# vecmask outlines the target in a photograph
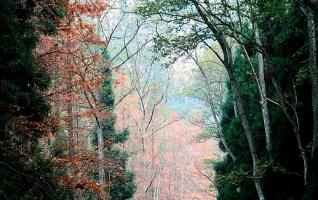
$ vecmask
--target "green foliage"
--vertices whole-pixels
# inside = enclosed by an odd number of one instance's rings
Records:
[[[51,161],[43,158],[43,154],[39,152],[34,153],[32,158],[28,158],[14,157],[14,155],[6,155],[5,157],[1,157],[6,160],[4,161],[1,159],[0,166],[0,174],[1,178],[0,183],[1,186],[0,191],[0,195],[1,199],[31,199],[64,199],[72,197],[72,193],[68,190],[59,186],[56,181],[58,177],[54,173]]]
[[[110,189],[110,193],[111,199],[116,200],[122,200],[131,198],[135,192],[136,189],[134,175],[132,172],[126,170],[125,168],[128,155],[127,153],[121,150],[115,148],[116,145],[122,144],[129,138],[129,134],[128,130],[123,130],[122,132],[118,132],[115,128],[115,123],[116,119],[114,115],[103,119],[101,123],[102,129],[102,134],[103,140],[106,144],[106,149],[104,150],[104,154],[107,159],[111,160],[112,164],[114,164],[114,167],[105,169],[106,179],[109,178],[109,182],[111,183]],[[104,106],[107,111],[112,112],[114,108],[115,99],[112,86],[113,81],[111,72],[107,67],[104,72],[105,77],[106,77],[102,85],[102,89],[100,95],[100,101]],[[97,129],[92,134],[92,140],[93,144],[97,145]],[[103,58],[109,60],[109,55],[107,51],[103,51],[102,54]],[[121,168],[119,173],[123,173],[123,177],[117,177],[118,173],[118,165]]]
[[[157,14],[164,13],[179,12],[185,8],[188,4],[188,0],[163,0],[161,1],[151,1],[145,2],[136,9],[137,13],[143,16],[149,16]]]
[[[162,1],[146,1],[138,5],[136,12],[140,15],[144,17],[165,21],[172,22],[160,27],[165,31],[161,31],[161,33],[154,38],[154,50],[160,54],[155,58],[163,60],[162,58],[166,59],[162,65],[166,68],[176,61],[177,57],[186,55],[186,52],[195,49],[200,42],[211,37],[209,30],[205,28],[193,26],[193,22],[198,18],[198,14],[195,12],[193,12],[193,6],[191,5],[189,0],[164,0]]]
[[[57,26],[56,26],[61,18],[65,17],[65,13],[66,13],[62,0],[52,1],[54,0],[45,0],[41,2],[38,2],[40,6],[38,6],[40,10],[37,10],[37,21],[33,23],[38,23],[39,27],[37,31],[39,31],[43,34],[56,34],[57,32]],[[34,2],[32,1],[34,0],[30,1],[28,2]]]
[[[129,137],[129,133],[127,129],[125,129],[125,130],[119,133],[115,136],[115,143],[121,143],[123,144]]]
[[[21,9],[18,8],[14,1],[1,1],[0,15],[1,33],[0,60],[1,74],[0,93],[1,97],[0,102],[0,110],[1,114],[0,123],[0,129],[4,130],[9,120],[13,117],[31,114],[35,118],[43,118],[48,110],[48,106],[39,93],[44,90],[48,87],[47,81],[44,85],[40,77],[45,77],[45,74],[37,69],[32,59],[32,52],[35,47],[37,40],[34,29],[27,20],[31,15],[31,9],[24,9],[23,15],[20,16]],[[14,112],[10,109],[10,105],[21,107],[19,110]],[[18,15],[22,18],[18,21]],[[43,107],[47,109],[39,110]]]
[[[310,88],[308,78],[308,71],[304,65],[304,59],[307,55],[303,48],[306,44],[303,35],[307,28],[303,26],[303,15],[299,14],[300,10],[290,3],[276,1],[277,5],[263,1],[258,1],[260,5],[258,6],[260,15],[258,17],[262,30],[261,34],[265,41],[266,45],[266,50],[272,54],[267,59],[268,65],[265,72],[268,96],[277,101],[278,94],[271,81],[271,76],[274,76],[282,90],[282,94],[289,105],[297,103],[296,105],[300,126],[300,131],[302,139],[305,145],[309,145],[311,140],[311,127],[312,118],[307,114],[311,112],[310,101]],[[270,199],[315,199],[314,189],[318,176],[311,176],[312,184],[306,187],[303,186],[303,164],[301,159],[295,136],[290,123],[284,114],[281,108],[269,103],[272,137],[272,144],[273,148],[272,155],[273,162],[269,161],[268,154],[264,146],[265,142],[261,110],[258,102],[259,96],[256,83],[248,64],[240,49],[236,53],[234,66],[240,83],[240,88],[243,96],[244,106],[247,110],[249,115],[249,120],[260,160],[258,173],[261,178],[266,197]],[[251,176],[251,159],[246,139],[242,133],[243,131],[239,117],[235,118],[233,114],[233,101],[231,92],[223,107],[222,125],[222,130],[237,159],[234,163],[228,156],[222,161],[217,162],[213,165],[216,171],[216,182],[219,193],[218,199],[258,199],[252,179],[247,178]],[[251,58],[253,65],[257,67],[255,54],[250,53]],[[295,102],[295,91],[297,96],[297,102]],[[292,114],[292,109],[287,111]]]
[[[115,99],[114,96],[112,89],[112,83],[113,83],[112,79],[110,75],[107,75],[107,76],[105,80],[102,85],[102,91],[100,96],[101,100],[100,100],[103,105],[107,108],[111,108],[110,109],[113,107]]]
[[[278,1],[251,0],[231,1],[221,1],[217,3],[209,1],[198,1],[202,10],[207,15],[205,19],[199,18],[193,7],[192,1],[180,0],[166,0],[162,1],[146,1],[137,9],[138,13],[145,17],[149,17],[166,22],[166,30],[155,39],[155,48],[160,55],[169,59],[168,64],[175,61],[178,56],[184,56],[184,52],[193,50],[203,41],[207,42],[220,34],[225,34],[225,39],[239,37],[237,32],[231,30],[231,26],[235,25],[234,29],[242,25],[241,29],[236,29],[244,35],[241,39],[257,75],[257,60],[254,34],[255,28],[253,23],[257,24],[259,31],[266,62],[265,73],[267,95],[275,103],[269,104],[269,108],[272,148],[272,155],[269,156],[265,146],[265,139],[259,92],[253,72],[245,56],[242,47],[237,47],[234,58],[234,72],[238,80],[244,108],[247,113],[253,139],[260,162],[258,174],[265,194],[266,199],[280,200],[291,199],[318,199],[318,167],[317,158],[311,159],[309,170],[309,184],[304,186],[303,174],[304,168],[291,120],[297,121],[299,125],[298,129],[301,136],[301,141],[306,148],[305,153],[309,156],[309,150],[312,144],[313,120],[311,102],[311,96],[308,65],[308,45],[306,39],[308,29],[305,17],[301,9],[303,1],[282,0]],[[235,162],[227,155],[223,160],[213,163],[216,171],[216,184],[218,191],[218,199],[227,200],[231,199],[236,200],[250,200],[258,199],[252,177],[252,159],[240,118],[234,116],[234,108],[231,87],[228,86],[229,93],[226,101],[223,106],[221,127],[225,138],[236,158]],[[282,109],[282,105],[277,106],[275,102],[287,104],[285,111],[292,119],[288,119]],[[206,20],[216,29],[214,36],[207,26]],[[200,25],[194,26],[189,25],[192,19]],[[240,20],[234,13],[243,12]],[[237,8],[234,2],[239,2],[241,6]],[[232,19],[228,19],[228,15],[233,15]],[[220,148],[225,150],[221,143]],[[317,12],[314,19],[317,20]],[[282,103],[279,98],[283,98]],[[279,89],[276,88],[276,82]]]
[[[134,182],[135,181],[135,177],[134,173],[130,172],[126,172],[124,175],[125,182],[120,182],[119,179],[114,179],[114,180],[113,184],[117,186],[112,189],[110,193],[111,199],[116,200],[121,200],[128,199],[132,197],[136,190],[136,186]]]
[[[67,146],[68,140],[68,136],[61,133],[56,137],[55,137],[54,141],[50,147],[50,153],[51,153],[53,157],[59,158],[63,158],[65,156],[64,154],[65,146]]]
[[[33,58],[33,52],[36,46],[37,40],[37,33],[42,30],[36,29],[31,19],[35,17],[33,1],[28,1],[25,6],[21,1],[7,1],[1,0],[0,15],[0,88],[0,150],[1,154],[0,159],[0,199],[65,199],[72,194],[57,184],[57,178],[54,173],[51,161],[45,158],[38,146],[38,139],[47,133],[36,124],[45,119],[49,113],[50,107],[42,93],[49,88],[50,78],[43,67],[36,64]]]

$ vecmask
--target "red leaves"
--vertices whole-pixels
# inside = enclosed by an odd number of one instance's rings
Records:
[[[60,178],[60,184],[61,184],[74,190],[92,190],[96,192],[101,192],[102,186],[99,185],[96,181],[92,180],[91,179],[91,173],[92,173],[97,161],[98,160],[96,155],[92,153],[86,151],[79,148],[77,148],[78,153],[76,155],[66,158],[54,158],[53,162],[60,167],[57,169],[64,170],[65,168],[69,168],[71,172],[71,174],[67,176],[64,176]]]
[[[42,62],[47,66],[52,79],[52,87],[49,92],[52,109],[61,135],[68,135],[68,141],[58,146],[64,150],[64,156],[53,159],[57,170],[64,174],[66,168],[68,174],[64,176],[60,179],[60,183],[73,189],[80,192],[88,190],[97,192],[102,196],[109,188],[111,183],[106,181],[104,185],[99,185],[93,175],[99,167],[112,171],[112,177],[123,179],[123,169],[117,161],[110,158],[101,159],[88,141],[93,130],[97,123],[105,118],[111,117],[112,113],[99,102],[99,94],[105,78],[103,73],[105,66],[109,66],[108,61],[104,60],[100,54],[99,49],[103,48],[107,45],[107,41],[103,40],[96,32],[93,22],[107,9],[108,5],[103,0],[95,0],[87,2],[72,2],[65,0],[63,2],[66,9],[66,17],[61,20],[57,35],[51,37],[47,36],[42,36],[40,45],[36,51],[38,55],[38,60]],[[113,141],[107,140],[104,145],[106,150],[110,147]],[[52,133],[44,139],[47,139],[55,135],[55,131],[49,131]]]
[[[73,156],[66,158],[54,158],[53,162],[58,166],[58,170],[63,170],[66,168],[70,168],[70,175],[64,176],[60,178],[60,184],[72,189],[75,190],[85,191],[90,190],[98,193],[102,195],[111,184],[111,182],[107,182],[101,186],[96,180],[92,180],[92,173],[100,166],[101,166],[108,171],[112,171],[112,176],[116,176],[116,179],[120,180],[124,178],[124,168],[109,158],[105,158],[104,160],[100,160],[95,153],[91,152],[85,150],[80,148],[76,148],[77,150],[77,154]]]
[[[65,2],[66,7],[68,12],[68,16],[70,17],[74,16],[79,17],[83,16],[92,17],[92,18],[100,16],[109,6],[105,1],[100,0],[96,0],[89,3],[83,3],[77,2],[73,3]]]
[[[56,119],[57,118],[52,117],[52,116],[40,121],[35,121],[29,117],[25,116],[21,116],[13,118],[12,118],[10,122],[9,129],[12,131],[18,132],[22,134],[26,133],[41,132],[55,132],[58,127],[58,123]],[[28,136],[31,137],[32,137],[32,135]]]
[[[65,164],[69,162],[70,162],[70,160],[65,158],[55,158],[53,161],[54,163],[58,165]]]
[[[107,45],[106,41],[102,39],[96,34],[94,24],[87,22],[95,20],[90,18],[94,18],[99,16],[107,9],[108,5],[103,1],[97,0],[86,2],[72,2],[65,0],[63,2],[66,12],[65,18],[61,21],[57,35],[53,37],[43,36],[41,39],[41,44],[37,50],[40,57],[45,59],[49,71],[53,79],[53,86],[50,91],[50,98],[53,104],[58,105],[59,113],[63,113],[60,119],[62,121],[69,121],[78,118],[107,117],[109,114],[101,108],[96,96],[99,91],[104,78],[100,69],[109,63],[103,60],[99,53],[92,52],[91,47],[94,46]],[[71,111],[75,114],[70,114],[67,110],[67,105],[73,105],[76,104],[82,108],[77,111]]]

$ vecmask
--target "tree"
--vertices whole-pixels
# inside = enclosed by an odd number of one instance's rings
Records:
[[[231,85],[235,99],[237,104],[238,110],[249,146],[251,157],[252,155],[253,169],[253,179],[258,195],[259,199],[265,199],[258,176],[258,171],[259,159],[254,141],[251,130],[247,112],[243,104],[244,104],[241,93],[240,92],[238,78],[233,67],[232,50],[229,43],[226,38],[226,36],[219,27],[215,25],[214,21],[209,19],[208,14],[209,13],[205,13],[205,7],[200,2],[194,1],[167,1],[163,4],[149,3],[145,4],[138,9],[140,13],[146,16],[156,15],[156,14],[160,15],[163,8],[167,10],[171,10],[173,12],[166,15],[171,16],[176,16],[176,22],[180,21],[181,26],[184,24],[183,19],[187,20],[192,19],[197,21],[201,23],[205,27],[209,30],[209,34],[214,37],[220,46],[222,51],[223,55],[219,55],[216,51],[212,51],[217,54],[221,62],[222,62],[228,73]],[[187,13],[187,10],[191,10],[191,8],[195,10],[196,13]],[[203,35],[203,38],[199,36],[197,40],[204,40],[206,35]],[[180,13],[185,12],[185,14],[180,16],[180,15],[175,13],[176,11]]]
[[[104,150],[104,157],[105,157],[114,164],[112,166],[105,168],[105,181],[109,183],[108,194],[108,198],[113,199],[128,199],[132,197],[136,189],[134,182],[134,174],[131,172],[126,170],[126,164],[128,156],[126,152],[122,151],[117,145],[122,144],[128,139],[129,135],[128,130],[124,130],[118,133],[115,129],[115,116],[111,116],[102,119],[101,123],[102,129],[102,138]],[[108,69],[106,69],[104,73],[106,77],[102,85],[101,91],[99,95],[100,101],[104,107],[108,109],[112,113],[114,109],[114,104],[115,98],[114,98],[112,86],[113,82],[112,77]],[[98,135],[99,127],[93,136],[93,143],[97,144],[99,139],[98,140]]]
[[[1,199],[64,199],[73,195],[58,185],[57,177],[54,173],[51,160],[44,157],[42,150],[38,144],[40,138],[54,129],[54,121],[48,117],[50,110],[49,104],[44,94],[48,89],[50,82],[50,78],[46,71],[47,67],[38,62],[34,57],[34,51],[38,42],[38,35],[51,34],[57,25],[61,14],[59,5],[48,1],[37,1],[39,2],[28,1],[24,3],[20,1],[1,1],[1,40],[1,45],[0,49],[1,53],[0,62],[1,77],[0,108],[1,115],[0,126],[0,150],[1,154],[0,165],[1,183],[0,195]],[[49,12],[51,15],[45,18],[42,17],[45,12]],[[45,3],[51,3],[49,6]]]
[[[308,109],[304,104],[308,103],[308,98],[300,96],[308,92],[307,74],[303,75],[304,68],[301,61],[305,54],[302,49],[305,44],[301,33],[304,29],[300,21],[305,19],[300,13],[300,7],[293,1],[276,1],[272,2],[264,1],[184,1],[143,2],[137,10],[138,13],[155,21],[163,23],[166,27],[158,31],[155,48],[165,56],[170,57],[172,62],[178,57],[198,48],[202,45],[214,52],[225,67],[229,76],[229,86],[230,94],[234,96],[235,104],[231,104],[229,98],[223,115],[224,121],[222,127],[224,134],[228,139],[230,148],[236,149],[244,147],[245,152],[241,152],[243,156],[238,155],[240,161],[233,163],[233,167],[220,166],[219,174],[228,177],[247,177],[248,179],[228,186],[224,191],[238,190],[247,198],[255,198],[250,189],[246,189],[248,180],[253,180],[259,199],[264,199],[264,193],[273,196],[283,195],[286,189],[282,187],[276,191],[270,191],[266,181],[276,182],[269,176],[280,168],[278,175],[290,177],[283,172],[289,168],[291,162],[301,163],[302,167],[297,166],[294,170],[301,174],[305,187],[312,188],[308,184],[308,177],[312,177],[311,168],[315,166],[308,158],[309,153],[306,146],[314,144],[314,136],[308,136],[305,127],[312,122],[313,130],[308,132],[315,132],[316,120],[308,116],[308,121],[304,121],[301,117],[304,111]],[[309,87],[315,88],[315,41],[313,9],[309,15],[307,9],[307,16],[309,35],[309,63],[312,82]],[[293,153],[297,147],[301,160],[295,155],[290,159],[294,161],[285,162],[284,158],[289,157],[282,149],[285,145],[276,143],[271,137],[275,138],[286,137],[290,131],[294,135],[293,140],[286,143],[294,146],[289,148]],[[233,137],[239,137],[234,129],[244,130],[247,143],[242,146],[232,146],[232,142],[236,143]],[[222,51],[221,55],[210,43],[211,39],[217,42]],[[231,107],[238,110],[241,126],[233,115]],[[271,131],[276,130],[278,126],[286,131],[280,131],[281,135],[272,136]],[[292,177],[293,181],[285,185],[298,186],[298,178]],[[234,193],[221,193],[220,198],[230,198]],[[284,118],[279,126],[276,116],[280,116],[282,113]],[[246,159],[246,152],[248,146],[252,160]],[[301,42],[293,46],[291,41],[296,38]],[[260,116],[263,122],[263,129],[255,119],[259,119]],[[279,106],[281,113],[277,114],[274,110],[274,106]],[[312,100],[312,113],[314,113],[316,101]],[[248,163],[252,163],[252,171],[247,170]],[[232,162],[228,159],[221,163],[225,165]],[[301,191],[290,196],[304,195]],[[285,123],[291,125],[291,130],[285,127]],[[260,132],[264,132],[265,144],[262,138]],[[259,101],[261,106],[257,107],[254,103]],[[315,100],[315,93],[312,92],[311,97]],[[311,10],[315,2],[311,2]],[[266,146],[267,153],[263,153]],[[282,150],[276,152],[272,149]],[[246,175],[250,173],[254,174],[252,176]],[[302,3],[308,5],[308,1]],[[243,169],[243,173],[237,172]],[[291,59],[290,55],[294,55]]]
[[[309,99],[302,96],[306,93],[310,97],[306,78],[299,78],[299,73],[301,73],[303,67],[300,60],[306,57],[306,53],[300,50],[304,44],[304,37],[299,31],[305,28],[302,23],[303,16],[299,14],[300,10],[297,5],[284,2],[276,2],[272,5],[264,2],[254,2],[259,13],[257,19],[263,40],[263,54],[267,60],[265,72],[269,95],[270,95],[269,102],[279,106],[283,112],[279,114],[272,109],[268,109],[274,119],[271,123],[271,127],[278,135],[273,136],[273,146],[274,150],[272,155],[275,162],[273,166],[269,165],[263,176],[264,178],[264,189],[273,198],[280,197],[287,198],[290,196],[295,199],[307,196],[310,192],[304,192],[304,186],[300,185],[300,177],[307,189],[312,187],[308,185],[309,177],[314,177],[310,169],[312,166],[307,156],[308,152],[306,147],[312,141],[312,137],[307,134],[307,130],[301,127],[307,127],[312,121],[311,116],[305,119],[303,114],[309,107],[300,105],[308,104]],[[222,190],[222,197],[229,200],[232,195],[236,194],[235,187],[227,184],[228,189]],[[224,130],[230,134],[234,134],[234,119],[231,125],[227,127],[227,123],[228,118],[225,118]],[[235,171],[229,167],[224,169],[224,165],[218,165],[217,173],[224,175],[229,173],[228,169]],[[267,186],[269,182],[273,183],[280,176],[282,180],[287,180],[277,184],[277,190],[270,190],[269,187],[273,188],[273,185]],[[244,49],[238,54],[241,56],[236,58],[238,63],[242,66],[249,62],[247,58],[243,63],[241,55],[245,55],[244,54]],[[249,106],[250,111],[256,118],[257,114],[253,111],[254,107],[251,99],[245,104]],[[255,58],[255,53],[260,51],[249,51],[252,63]],[[291,59],[290,55],[297,51],[302,53]],[[288,134],[294,134],[294,140],[287,140]],[[292,45],[294,38],[298,38],[298,45]],[[291,167],[292,162],[298,163],[298,167]],[[249,194],[249,192],[243,191],[241,186],[241,194]],[[274,142],[283,139],[285,144]],[[288,153],[284,149],[284,145],[288,145]],[[291,156],[297,147],[298,153]],[[295,173],[299,173],[299,177],[290,174]],[[293,192],[287,188],[285,187],[295,188]],[[283,119],[276,118],[283,114]],[[300,153],[302,160],[302,166],[299,158]],[[290,159],[288,162],[284,161],[287,157]],[[253,44],[247,44],[246,47],[250,47]],[[249,82],[246,77],[243,82]],[[276,131],[278,127],[281,127],[280,131]],[[245,77],[242,73],[239,77]],[[225,116],[229,112],[227,109]],[[291,124],[291,129],[287,126]],[[255,121],[251,123],[256,125]],[[222,164],[228,164],[226,161]],[[236,133],[232,141],[233,143]],[[233,192],[227,193],[232,190]]]
[[[60,131],[56,133],[57,138],[67,134],[68,149],[54,158],[59,172],[65,174],[61,180],[62,184],[73,189],[78,197],[113,199],[126,199],[131,197],[135,190],[133,174],[125,170],[126,154],[114,148],[115,144],[124,142],[128,137],[128,132],[117,133],[114,128],[115,118],[113,114],[114,101],[109,57],[107,51],[102,51],[107,44],[98,34],[100,24],[99,20],[104,11],[108,8],[108,4],[98,0],[89,2],[64,2],[66,13],[56,37],[42,37],[43,45],[38,51],[41,57],[47,59],[50,63],[50,71],[53,77],[53,86],[50,94],[54,111],[60,125]],[[97,20],[97,30],[93,24]]]

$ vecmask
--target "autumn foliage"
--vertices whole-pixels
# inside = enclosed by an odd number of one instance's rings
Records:
[[[125,171],[124,167],[113,158],[108,156],[100,157],[100,152],[109,149],[113,141],[109,138],[103,141],[103,146],[97,146],[91,139],[97,127],[102,126],[103,120],[108,118],[112,118],[111,107],[104,106],[101,101],[102,85],[111,75],[108,70],[110,63],[103,56],[104,47],[107,45],[107,41],[101,38],[97,32],[99,18],[108,9],[108,4],[100,0],[86,2],[80,2],[62,1],[64,12],[64,17],[59,22],[57,34],[53,36],[47,35],[42,36],[40,40],[41,44],[37,49],[38,59],[46,66],[48,71],[52,78],[52,85],[48,93],[52,107],[52,115],[57,121],[59,129],[55,129],[50,136],[43,139],[54,145],[50,148],[58,149],[57,154],[55,150],[51,152],[58,173],[62,174],[60,180],[60,184],[72,189],[77,195],[84,196],[90,191],[95,193],[94,195],[106,199],[110,198],[110,190],[113,180],[108,180],[101,184],[96,176],[98,169],[102,168],[106,171],[113,171],[112,177],[119,181],[124,181],[124,175]]]

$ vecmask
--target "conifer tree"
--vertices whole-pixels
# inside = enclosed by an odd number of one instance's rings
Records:
[[[34,58],[34,50],[37,44],[38,35],[44,33],[49,34],[52,30],[57,16],[47,17],[45,24],[41,17],[41,13],[36,14],[35,9],[36,4],[33,0],[24,2],[15,0],[0,0],[0,17],[0,78],[0,159],[0,199],[65,199],[66,194],[63,189],[58,186],[50,160],[45,159],[38,145],[39,138],[46,134],[49,128],[48,123],[48,116],[50,109],[48,102],[43,94],[49,88],[50,78],[45,71],[45,67],[36,62]],[[48,9],[55,10],[54,6]],[[42,12],[47,8],[42,7]],[[39,7],[42,1],[39,1]],[[41,25],[42,29],[38,29]]]
[[[108,190],[109,198],[115,200],[128,199],[132,197],[136,189],[134,181],[134,174],[131,172],[126,170],[126,163],[128,156],[126,152],[120,149],[120,144],[122,144],[127,140],[129,136],[129,132],[126,130],[120,132],[116,131],[115,126],[116,117],[113,115],[115,104],[114,106],[115,99],[112,86],[113,84],[112,74],[109,68],[105,68],[104,73],[105,79],[102,85],[101,91],[99,95],[100,99],[100,103],[111,113],[111,116],[105,117],[102,121],[103,139],[105,148],[104,153],[105,159],[110,160],[113,165],[109,166],[105,169],[105,182],[111,185]],[[93,142],[97,145],[97,133],[94,134]],[[107,53],[104,53],[103,57],[107,60],[109,56]]]

